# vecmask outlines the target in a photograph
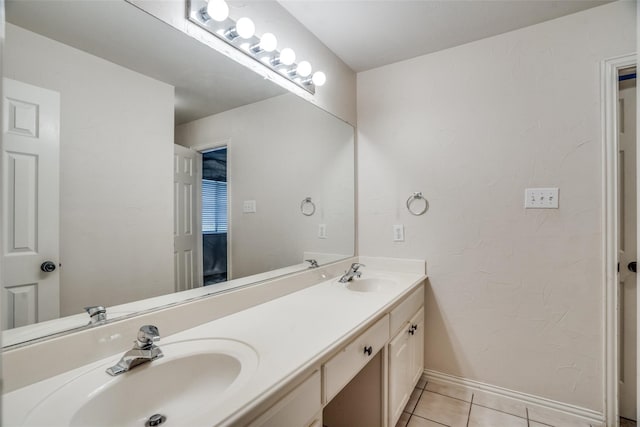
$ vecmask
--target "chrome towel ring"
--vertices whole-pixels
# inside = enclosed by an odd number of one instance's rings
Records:
[[[429,203],[425,197],[423,196],[422,192],[415,192],[407,199],[406,204],[408,211],[413,215],[418,216],[422,215],[428,211],[429,207]],[[423,207],[420,209],[413,207],[415,201],[422,201]]]
[[[307,198],[303,199],[300,205],[300,209],[303,215],[307,216],[311,216],[315,213],[316,209],[316,207],[311,197],[305,197]]]

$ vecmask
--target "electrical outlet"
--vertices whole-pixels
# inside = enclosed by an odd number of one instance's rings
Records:
[[[327,229],[326,224],[319,224],[318,229],[318,238],[322,239],[326,239],[327,237]]]
[[[397,242],[401,242],[405,240],[404,235],[404,226],[402,225],[393,225],[393,241]]]
[[[243,213],[256,213],[256,201],[254,200],[245,200],[243,204]]]
[[[527,188],[525,191],[525,209],[555,209],[559,208],[559,188]]]

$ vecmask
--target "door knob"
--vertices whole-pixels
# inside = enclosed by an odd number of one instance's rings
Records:
[[[54,262],[50,261],[46,261],[41,264],[40,269],[44,272],[48,273],[53,272],[56,268],[56,266]]]
[[[629,271],[636,273],[637,271],[637,262],[635,261],[628,263],[628,265],[627,267]]]

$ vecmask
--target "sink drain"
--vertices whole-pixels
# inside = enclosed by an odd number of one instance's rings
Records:
[[[151,427],[158,426],[162,424],[166,421],[167,417],[161,414],[155,414],[151,416],[150,416],[148,420],[146,421],[145,426],[146,427]]]

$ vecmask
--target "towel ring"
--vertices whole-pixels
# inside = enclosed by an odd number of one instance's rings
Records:
[[[305,197],[307,198],[303,199],[300,205],[300,209],[303,215],[307,216],[311,216],[315,213],[316,209],[316,207],[314,203],[311,198],[312,197]]]
[[[425,197],[423,196],[422,192],[415,192],[407,199],[406,204],[408,210],[411,214],[416,216],[420,216],[427,212],[429,208],[429,203]],[[411,205],[417,200],[424,200],[424,207],[420,210],[414,210]]]

